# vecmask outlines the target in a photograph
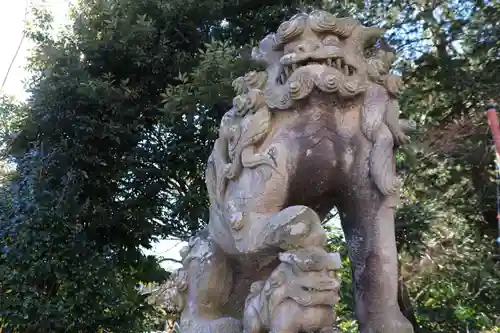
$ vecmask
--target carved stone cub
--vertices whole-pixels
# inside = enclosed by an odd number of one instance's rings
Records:
[[[289,333],[310,332],[331,333],[336,332],[333,328],[335,320],[335,313],[333,308],[338,301],[338,292],[340,285],[337,279],[335,270],[341,267],[338,254],[330,254],[321,248],[311,247],[280,253],[280,259],[281,263],[273,272],[267,281],[258,281],[253,283],[249,295],[246,300],[243,324],[245,333]]]

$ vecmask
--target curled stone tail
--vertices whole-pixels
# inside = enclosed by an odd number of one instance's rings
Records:
[[[380,87],[370,87],[366,93],[364,104],[361,110],[361,130],[362,132],[370,142],[375,143],[379,134],[381,127],[384,123],[384,119],[386,104],[387,96],[384,91],[381,90]]]
[[[391,196],[396,195],[401,183],[396,174],[394,162],[394,150],[393,152],[394,143],[393,136],[386,125],[381,125],[370,155],[370,170],[371,176],[375,184],[384,196]]]

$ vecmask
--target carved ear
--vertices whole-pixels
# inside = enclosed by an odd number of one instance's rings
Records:
[[[266,55],[273,51],[274,38],[274,34],[269,34],[261,40],[258,47],[253,47],[251,55],[252,59],[259,62],[263,62],[267,63],[267,59]]]
[[[256,61],[270,66],[278,64],[281,57],[282,57],[283,53],[282,51],[278,51],[274,49],[275,41],[275,34],[272,33],[263,38],[259,44],[259,46],[252,49],[251,58]]]
[[[359,53],[363,53],[366,47],[368,47],[372,44],[385,33],[385,30],[380,28],[374,27],[366,27],[359,25],[353,30],[351,35],[348,38],[350,45]]]
[[[366,45],[381,37],[385,32],[385,29],[374,27],[363,27],[360,32],[360,39],[363,45]]]

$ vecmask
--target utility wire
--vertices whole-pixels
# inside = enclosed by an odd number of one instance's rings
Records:
[[[19,43],[15,53],[10,63],[2,83],[0,90],[3,90],[13,65],[17,57],[23,42],[26,36],[26,31],[23,27],[23,32]],[[27,22],[27,17],[29,5],[29,0],[26,0],[25,11],[23,23]]]

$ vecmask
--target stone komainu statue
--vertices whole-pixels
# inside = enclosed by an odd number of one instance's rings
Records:
[[[182,307],[181,331],[187,333],[261,333],[331,332],[334,319],[333,307],[337,300],[338,284],[332,272],[339,265],[323,250],[327,236],[320,222],[334,206],[339,210],[352,266],[356,313],[361,333],[392,333],[413,332],[411,325],[401,313],[397,301],[397,257],[395,239],[393,208],[398,198],[399,181],[395,169],[394,150],[407,139],[398,118],[399,108],[396,97],[402,86],[402,79],[389,73],[393,54],[373,47],[383,30],[365,27],[352,18],[338,18],[328,12],[316,11],[309,14],[300,14],[281,24],[277,32],[264,38],[252,54],[254,59],[267,65],[264,72],[251,72],[233,82],[236,93],[233,106],[223,117],[216,142],[207,164],[206,180],[210,201],[210,218],[207,228],[190,239],[188,247],[182,251],[183,267],[180,271],[182,290],[173,293]]]

